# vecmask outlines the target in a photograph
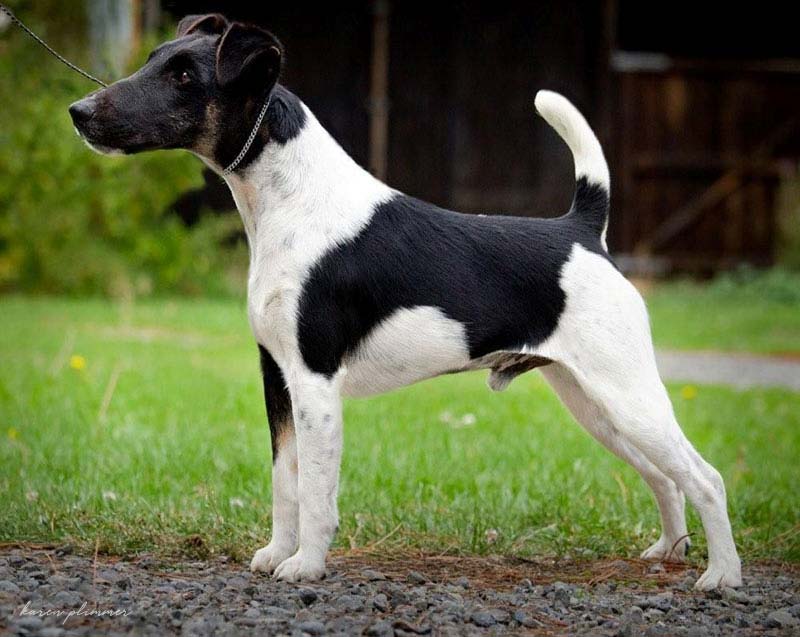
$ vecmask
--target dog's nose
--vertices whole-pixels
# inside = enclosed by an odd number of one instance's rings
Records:
[[[95,104],[94,100],[87,99],[83,99],[72,104],[68,109],[73,121],[76,125],[87,122],[95,116]]]

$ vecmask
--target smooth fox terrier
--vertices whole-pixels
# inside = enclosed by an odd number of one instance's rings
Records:
[[[741,569],[728,517],[724,481],[684,436],[656,368],[647,312],[642,298],[613,264],[606,247],[610,185],[608,168],[599,142],[582,115],[565,97],[540,90],[534,107],[565,141],[575,158],[576,188],[571,210],[559,218],[461,215],[390,189],[354,162],[296,96],[279,83],[283,47],[269,31],[215,14],[185,17],[179,24],[176,38],[156,48],[140,71],[71,105],[70,112],[79,135],[94,149],[104,153],[127,153],[166,148],[187,148],[226,179],[244,224],[249,245],[248,317],[259,348],[272,446],[273,526],[271,543],[256,552],[250,567],[289,581],[314,580],[324,576],[326,555],[338,524],[337,493],[342,441],[342,396],[366,396],[451,372],[488,368],[488,386],[500,392],[518,375],[538,367],[577,420],[609,450],[633,466],[653,490],[661,515],[662,535],[641,557],[654,560],[683,559],[688,545],[684,493],[698,510],[707,536],[709,565],[695,585],[699,590],[741,585]],[[234,170],[223,170],[245,149]]]

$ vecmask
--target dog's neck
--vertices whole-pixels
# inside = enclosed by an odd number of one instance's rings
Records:
[[[305,105],[299,103],[305,114],[305,120],[297,135],[283,143],[273,140],[265,145],[260,155],[243,170],[226,177],[244,224],[251,250],[257,246],[296,234],[313,243],[325,240],[331,245],[354,236],[369,219],[377,202],[388,199],[393,191],[358,165],[329,134]]]

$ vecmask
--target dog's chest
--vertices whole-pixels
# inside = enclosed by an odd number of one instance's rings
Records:
[[[429,305],[397,309],[359,341],[355,349],[348,353],[341,362],[346,371],[342,389],[346,395],[361,396],[385,392],[420,380],[463,368],[469,363],[469,354],[464,325],[447,317],[439,308]],[[252,247],[248,286],[248,315],[254,336],[271,354],[282,368],[288,370],[301,362],[298,323],[304,319],[300,314],[300,302],[309,273],[319,260],[319,255],[327,249],[323,241],[298,236],[294,233],[285,234],[273,229],[268,240]]]
[[[257,227],[250,234],[250,263],[248,281],[248,314],[255,339],[268,350],[285,372],[302,364],[297,326],[300,319],[300,303],[309,274],[327,252],[356,233],[364,221],[357,218],[343,219],[337,207],[315,207],[312,203],[301,200],[273,208],[268,217],[262,217]],[[364,206],[364,218],[369,210]]]
[[[269,240],[262,240],[251,247],[251,260],[248,278],[248,316],[255,339],[266,348],[283,368],[294,363],[298,350],[297,341],[297,313],[303,282],[314,261],[302,247],[295,244],[297,240],[293,232],[275,233]]]

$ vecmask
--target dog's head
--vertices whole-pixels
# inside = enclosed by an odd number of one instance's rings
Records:
[[[232,22],[218,14],[187,16],[178,25],[176,39],[163,44],[154,50],[143,67],[130,76],[91,94],[70,106],[69,111],[78,133],[93,149],[103,153],[133,153],[149,150],[172,148],[188,149],[221,165],[225,165],[234,159],[245,142],[259,111],[278,81],[283,57],[282,46],[272,34],[256,26]]]

